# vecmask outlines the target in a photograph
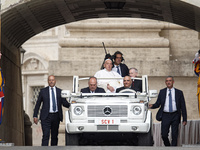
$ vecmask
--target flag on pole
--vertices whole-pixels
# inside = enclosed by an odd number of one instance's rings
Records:
[[[194,57],[193,62],[195,64],[194,73],[198,76],[197,89],[197,93],[198,103],[199,117],[200,115],[200,59],[199,61],[200,53],[200,49],[195,55],[195,59]]]
[[[4,102],[4,95],[3,91],[0,91],[0,125],[1,125],[3,113],[4,109],[3,110]]]
[[[0,69],[0,126],[2,122],[3,111],[4,113],[4,106],[3,108],[4,104],[4,86],[5,82],[1,68]]]

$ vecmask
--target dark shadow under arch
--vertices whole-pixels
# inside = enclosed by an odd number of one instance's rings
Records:
[[[143,18],[164,21],[177,24],[200,32],[200,8],[196,6],[189,4],[179,0],[138,0],[134,1],[126,0],[120,0],[116,2],[111,0],[75,0],[71,1],[67,0],[30,0],[30,1],[20,4],[15,7],[9,9],[2,14],[2,39],[4,44],[4,41],[6,45],[14,45],[17,47],[21,46],[23,43],[33,36],[50,28],[60,25],[76,21],[93,18],[118,17]]]

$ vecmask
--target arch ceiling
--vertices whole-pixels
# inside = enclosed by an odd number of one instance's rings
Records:
[[[41,32],[53,27],[64,24],[72,22],[81,20],[94,18],[117,17],[142,18],[151,19],[169,22],[184,26],[189,28],[200,32],[200,9],[199,7],[185,2],[181,0],[30,0],[26,1],[8,9],[2,13],[2,25],[1,29],[2,37],[2,42],[6,45],[13,45],[19,47],[27,40],[33,36]]]

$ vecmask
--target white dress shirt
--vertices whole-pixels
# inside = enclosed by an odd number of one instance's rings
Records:
[[[171,88],[172,102],[172,110],[173,112],[177,111],[175,97],[175,89],[173,88]],[[163,112],[164,111],[165,112],[169,112],[169,88],[167,88],[166,97],[164,108]]]
[[[52,113],[59,112],[58,111],[57,102],[56,88],[54,85],[53,89],[55,97],[56,109],[56,111],[54,112],[53,109],[52,95],[52,91],[50,85],[49,87],[49,91],[50,103],[50,107],[49,112]]]
[[[112,67],[112,71],[116,71],[114,72],[118,73],[117,70],[117,65],[114,65],[113,69]],[[120,73],[120,76],[122,76],[121,69],[120,65],[118,65]]]

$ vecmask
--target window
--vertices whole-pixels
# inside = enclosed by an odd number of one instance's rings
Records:
[[[44,86],[36,86],[32,87],[32,98],[31,98],[33,105],[33,112],[39,95],[40,89],[44,88]],[[38,114],[39,116],[40,114],[40,109]]]
[[[34,105],[36,104],[39,94],[41,88],[43,88],[43,86],[35,86],[33,87],[32,88],[32,101]]]

